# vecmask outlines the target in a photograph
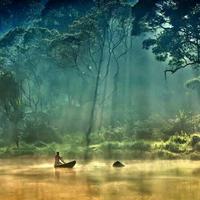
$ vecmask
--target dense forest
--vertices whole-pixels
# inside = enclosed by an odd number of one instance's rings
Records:
[[[60,151],[69,158],[125,158],[174,159],[183,158],[200,159],[200,23],[200,2],[196,0],[191,1],[183,0],[153,0],[149,1],[141,0],[36,0],[0,0],[0,156],[35,155],[52,156],[55,151]]]

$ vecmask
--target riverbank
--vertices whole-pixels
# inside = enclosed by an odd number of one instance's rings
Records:
[[[90,158],[109,159],[181,159],[200,160],[200,136],[198,132],[194,134],[188,135],[184,134],[171,136],[168,140],[164,141],[160,141],[138,140],[130,141],[126,140],[122,141],[116,141],[116,140],[91,144],[89,148],[88,154]],[[22,143],[18,148],[14,146],[5,146],[0,148],[0,158],[11,157],[22,156],[26,155],[46,157],[52,157],[56,151],[60,151],[64,157],[71,159],[83,159],[87,149],[84,144],[82,140],[77,141],[73,140],[77,142],[65,142],[61,144],[54,143],[48,144],[42,142],[38,142],[34,144],[30,144]]]

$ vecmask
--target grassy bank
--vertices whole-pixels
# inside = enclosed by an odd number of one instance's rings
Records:
[[[200,133],[196,133],[191,135],[183,134],[175,135],[170,137],[166,140],[155,141],[149,140],[125,140],[121,141],[117,140],[110,140],[106,142],[94,142],[90,146],[89,150],[89,154],[91,158],[118,159],[183,159],[200,160]],[[71,159],[83,159],[86,151],[84,140],[84,138],[79,136],[66,136],[62,144],[53,143],[47,144],[43,142],[39,142],[32,144],[21,143],[19,147],[11,146],[5,146],[0,148],[0,157],[12,157],[25,155],[38,156],[48,156],[53,157],[56,151],[60,151],[64,157]]]

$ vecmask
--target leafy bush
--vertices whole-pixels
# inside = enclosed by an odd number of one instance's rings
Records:
[[[200,154],[196,152],[194,152],[190,155],[190,159],[193,160],[200,160]]]
[[[153,115],[148,118],[149,119],[135,121],[131,123],[127,124],[127,130],[126,130],[129,137],[129,138],[131,137],[137,140],[157,140],[162,138],[163,136],[163,129],[167,127],[167,124],[165,119],[159,115]]]
[[[200,142],[196,143],[193,149],[199,152],[200,152]]]
[[[193,134],[191,137],[191,144],[193,148],[198,142],[199,144],[200,141],[200,134]]]
[[[151,128],[147,128],[143,127],[144,128],[141,128],[137,130],[136,131],[136,136],[135,134],[136,139],[141,140],[148,140],[153,139],[153,130]]]
[[[119,149],[123,146],[118,142],[105,142],[101,144],[101,149],[106,151],[117,150],[115,149]]]
[[[153,130],[152,125],[149,120],[145,120],[141,121],[137,121],[130,125],[128,125],[127,129],[129,137],[131,136],[136,139],[139,140],[149,140],[153,138]]]
[[[151,150],[151,145],[150,144],[143,141],[137,141],[133,143],[128,145],[128,147],[130,150],[141,151],[147,151]]]
[[[174,153],[179,153],[183,152],[183,151],[178,144],[171,142],[170,143],[166,143],[165,148],[167,150]]]
[[[102,133],[104,138],[104,142],[105,140],[108,141],[118,141],[120,142],[127,139],[126,128],[124,127],[115,127],[117,128],[112,128],[104,129],[104,132]]]
[[[171,151],[162,150],[158,150],[156,153],[158,158],[167,159],[171,159],[169,160],[173,159],[171,160],[176,159],[180,159],[180,155],[179,155],[175,153],[169,152]]]
[[[191,137],[186,134],[182,134],[180,135],[175,135],[170,137],[169,140],[169,141],[173,142],[177,144],[184,144],[189,143],[190,139],[190,138]]]
[[[55,133],[54,129],[53,129],[46,124],[42,122],[38,123],[36,123],[28,121],[26,124],[24,131],[23,138],[22,136],[23,141],[27,142],[28,143],[34,143],[40,141],[46,143],[56,142],[60,142],[60,138],[58,134]]]
[[[175,135],[170,137],[169,140],[164,143],[164,149],[165,149],[171,152],[177,153],[181,153],[186,151],[189,143],[190,142],[190,138],[187,134],[183,134],[181,135]]]
[[[37,147],[34,153],[37,155],[50,155],[51,156],[55,154],[56,150],[57,150],[56,145],[55,143],[50,143],[52,144],[48,144],[42,147],[40,146],[39,148]]]
[[[13,146],[6,148],[4,152],[1,153],[6,156],[6,155],[9,156],[14,156],[29,155],[34,155],[36,149],[34,145],[22,144],[20,148],[13,147]]]
[[[85,139],[85,135],[82,133],[83,134],[75,133],[77,134],[70,133],[72,134],[65,134],[63,137],[62,143],[67,144],[73,145],[74,147],[79,146],[83,146],[87,145],[84,143],[86,143]]]
[[[48,145],[44,142],[40,141],[36,141],[34,144],[34,146],[39,147],[46,147]]]
[[[176,118],[168,120],[168,127],[163,131],[166,139],[167,139],[171,136],[175,134],[180,134],[184,133],[191,134],[194,130],[194,122],[192,121],[192,117],[191,113],[186,113],[182,111],[178,111],[180,112],[176,115]]]
[[[0,147],[6,147],[7,145],[7,141],[0,139]]]

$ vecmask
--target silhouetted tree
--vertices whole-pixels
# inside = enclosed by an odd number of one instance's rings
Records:
[[[151,32],[151,37],[147,39],[143,42],[143,47],[147,49],[151,48],[156,57],[160,61],[168,61],[168,66],[165,70],[165,77],[167,72],[174,73],[179,70],[188,67],[194,68],[198,68],[200,63],[200,28],[198,22],[200,18],[199,1],[194,1],[190,2],[185,0],[178,1],[174,0],[170,1],[165,0],[145,1],[140,0],[133,8],[134,23],[133,30],[133,34],[135,34],[148,31]],[[142,11],[141,8],[146,8]],[[137,31],[138,28],[142,31]]]
[[[23,107],[21,95],[21,87],[19,83],[16,80],[13,73],[9,71],[2,69],[1,68],[0,75],[0,107],[2,111],[10,122],[13,123],[13,138],[17,147],[19,147],[20,134],[20,130],[18,128],[18,124],[23,118]]]

